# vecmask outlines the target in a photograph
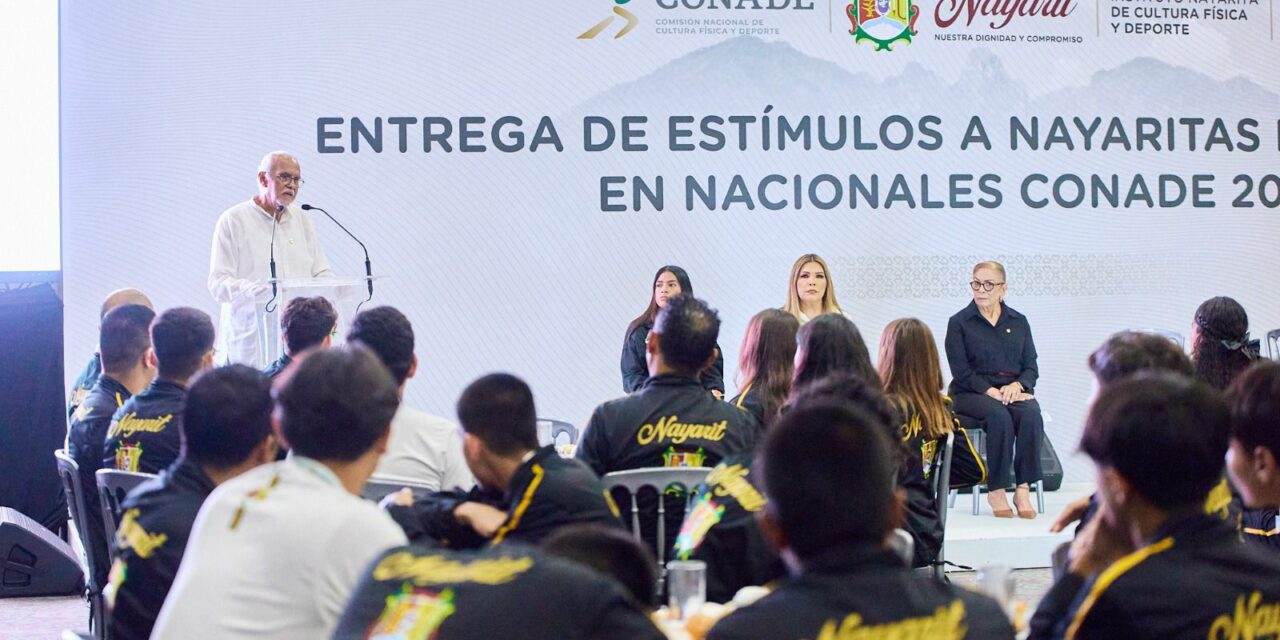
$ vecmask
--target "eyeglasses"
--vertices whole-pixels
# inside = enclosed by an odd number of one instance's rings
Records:
[[[294,183],[300,188],[306,183],[300,176],[296,176],[286,173],[275,174],[275,178],[280,182],[285,184]]]
[[[988,292],[992,291],[996,287],[1006,284],[1002,282],[998,283],[987,281],[988,282],[971,281],[969,284],[972,290],[975,291],[983,290]]]

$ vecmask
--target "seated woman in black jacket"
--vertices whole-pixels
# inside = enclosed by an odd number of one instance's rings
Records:
[[[1196,309],[1191,334],[1191,354],[1196,376],[1220,391],[1226,389],[1236,377],[1250,366],[1259,356],[1259,341],[1250,339],[1247,314],[1239,302],[1230,297],[1218,296],[1205,301]]]
[[[785,566],[774,550],[764,539],[755,516],[766,507],[760,480],[760,470],[753,468],[753,453],[743,452],[725,459],[713,469],[698,487],[672,552],[671,557],[702,560],[707,563],[707,600],[714,602],[728,602],[742,587],[769,583],[785,576]],[[912,567],[927,567],[935,561],[942,544],[942,529],[934,504],[933,495],[919,465],[912,462],[903,444],[892,451],[897,486],[907,494],[903,527],[915,541]],[[836,370],[797,389],[787,407],[796,407],[808,402],[834,401],[851,404],[864,411],[892,435],[897,436],[899,419],[881,392],[877,381],[868,379],[852,370]]]
[[[749,321],[740,350],[738,372],[739,380],[738,393],[730,402],[754,415],[763,432],[776,419],[789,394],[794,365],[798,321],[784,310],[767,309],[758,313]]]
[[[843,314],[828,313],[820,315],[802,326],[797,337],[797,353],[791,395],[788,404],[793,405],[804,397],[833,396],[859,399],[869,394],[885,405],[886,420],[896,432],[902,420],[889,417],[894,413],[882,396],[880,376],[872,363],[865,343],[855,324]],[[903,527],[915,540],[914,567],[929,566],[935,561],[942,542],[942,528],[934,502],[933,491],[924,477],[921,465],[906,463],[905,444],[900,450],[901,458],[896,461],[899,474],[897,484],[907,492],[906,519]],[[870,389],[863,392],[861,385]]]
[[[901,437],[913,457],[911,463],[922,466],[928,479],[948,434],[954,434],[952,462],[947,483],[951,488],[969,487],[986,481],[986,468],[964,429],[953,414],[951,398],[942,394],[943,385],[939,357],[934,337],[927,325],[915,318],[902,318],[890,322],[883,331],[879,351],[878,365],[886,397],[900,414]]]
[[[645,311],[631,322],[626,332],[620,361],[624,393],[631,393],[640,388],[649,378],[646,356],[646,340],[659,310],[666,307],[668,298],[678,295],[693,296],[693,290],[687,272],[678,266],[667,265],[660,268],[654,276],[650,302]],[[701,374],[702,385],[719,399],[724,397],[723,373],[724,367],[722,352],[717,343],[716,348],[717,355],[714,364]]]
[[[983,421],[988,443],[988,501],[996,518],[1012,518],[1013,513],[1007,500],[1006,487],[1015,483],[1014,506],[1019,517],[1030,519],[1037,516],[1029,498],[1029,485],[1042,479],[1040,451],[1044,428],[1040,407],[1032,394],[1038,377],[1037,355],[1027,317],[1001,302],[1007,290],[1004,266],[989,260],[975,265],[970,284],[974,301],[950,318],[945,340],[946,353],[952,376],[950,391],[956,413]]]

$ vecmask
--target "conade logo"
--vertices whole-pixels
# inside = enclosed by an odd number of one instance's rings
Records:
[[[624,26],[614,35],[614,39],[619,39],[626,35],[636,27],[639,21],[636,16],[621,6],[628,3],[631,0],[613,0],[616,5],[612,11],[614,15],[608,16],[587,30],[577,36],[577,39],[593,39],[609,26],[615,19],[615,17],[622,17],[626,22]]]

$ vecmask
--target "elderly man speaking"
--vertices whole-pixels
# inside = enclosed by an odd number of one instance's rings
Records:
[[[233,206],[222,213],[217,222],[212,244],[208,288],[214,299],[222,304],[219,344],[227,362],[262,367],[266,358],[258,324],[258,308],[271,297],[270,270],[273,227],[276,276],[280,279],[332,276],[328,262],[320,246],[311,217],[292,204],[303,182],[299,161],[287,152],[273,151],[263,158],[257,171],[258,193],[250,200]]]

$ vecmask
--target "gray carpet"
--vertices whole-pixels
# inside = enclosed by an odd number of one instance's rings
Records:
[[[1013,571],[1014,586],[1013,599],[1027,603],[1029,611],[1032,611],[1052,585],[1052,570],[1048,568],[1039,569],[1022,569]],[[976,572],[954,572],[947,575],[954,584],[970,587],[976,587]]]
[[[16,598],[0,599],[0,640],[57,640],[63,630],[69,629],[83,631],[88,631],[88,604],[77,596],[60,596],[54,597]]]

